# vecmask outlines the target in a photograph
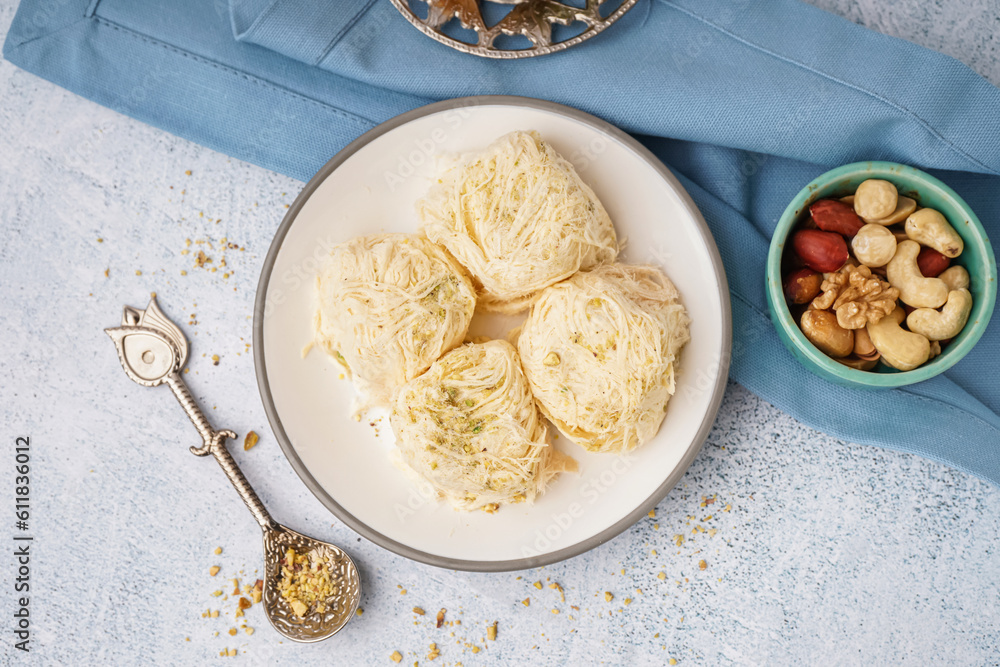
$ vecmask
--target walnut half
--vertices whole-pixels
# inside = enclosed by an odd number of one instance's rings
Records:
[[[899,290],[872,273],[870,267],[848,264],[838,272],[824,274],[824,280],[821,286],[823,292],[812,301],[812,308],[822,310],[833,309],[836,313],[838,324],[845,329],[861,329],[869,323],[875,324],[895,309],[899,294]]]

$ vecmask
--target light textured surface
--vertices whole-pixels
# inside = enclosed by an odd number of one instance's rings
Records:
[[[684,480],[650,517],[594,552],[542,570],[505,574],[457,573],[416,565],[373,546],[336,522],[299,482],[270,434],[256,390],[250,351],[252,298],[270,237],[301,184],[173,137],[104,109],[0,61],[0,220],[6,237],[0,249],[3,316],[0,401],[9,472],[15,435],[32,436],[33,663],[51,664],[205,664],[227,646],[252,664],[389,664],[389,654],[399,649],[406,664],[663,664],[672,656],[681,664],[992,664],[998,660],[1000,582],[1000,490],[921,458],[835,441],[798,424],[739,387],[731,386],[708,444]],[[189,383],[217,426],[261,433],[260,445],[235,456],[277,519],[347,547],[362,568],[364,614],[333,640],[312,647],[282,643],[255,606],[244,621],[257,632],[230,637],[236,600],[211,594],[232,589],[231,576],[250,582],[261,558],[257,527],[214,463],[187,453],[198,438],[165,388],[149,391],[127,381],[101,328],[117,324],[123,303],[144,307],[151,290],[192,339]],[[867,25],[955,55],[998,83],[996,2],[817,0],[817,4]],[[3,567],[5,610],[11,611],[12,558]],[[4,663],[21,664],[7,631],[0,652]],[[434,629],[433,616],[441,607],[462,624]],[[0,30],[6,30],[15,9],[11,0],[0,2]],[[194,267],[198,249],[214,259],[208,269]],[[497,641],[482,641],[491,622],[500,622]],[[431,641],[442,651],[434,663],[425,660]],[[565,588],[565,603],[547,585],[553,581]],[[220,250],[221,238],[246,249]],[[206,609],[220,609],[219,618],[201,618]]]
[[[1000,85],[1000,2],[996,0],[809,0],[811,4],[848,19],[870,29],[913,42],[951,56],[963,62],[995,85]]]

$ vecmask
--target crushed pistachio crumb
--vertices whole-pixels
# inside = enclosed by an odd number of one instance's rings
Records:
[[[244,450],[247,451],[253,448],[257,444],[259,440],[259,436],[255,431],[251,430],[246,434],[244,442]]]
[[[291,548],[287,548],[280,567],[281,575],[278,585],[279,594],[292,608],[294,615],[305,616],[311,606],[315,605],[315,612],[322,613],[326,611],[326,600],[337,594],[338,590],[332,580],[326,563],[316,551],[301,555]]]

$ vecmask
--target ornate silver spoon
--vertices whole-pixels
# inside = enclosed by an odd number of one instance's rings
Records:
[[[189,448],[198,456],[213,455],[263,530],[265,568],[263,601],[267,617],[274,628],[285,637],[298,642],[315,642],[334,635],[355,615],[360,599],[361,590],[358,570],[349,556],[336,546],[310,538],[275,522],[244,476],[226,447],[226,438],[237,438],[231,430],[214,430],[192,396],[180,373],[188,355],[188,344],[183,332],[161,312],[154,296],[144,311],[127,306],[123,310],[122,326],[105,330],[115,343],[121,363],[128,377],[140,385],[152,388],[166,382],[204,440],[202,446]],[[305,614],[298,616],[277,588],[282,574],[282,563],[288,548],[325,564],[334,590],[325,599],[311,605]]]

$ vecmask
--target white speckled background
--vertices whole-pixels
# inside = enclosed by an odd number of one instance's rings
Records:
[[[0,62],[0,284],[3,290],[0,368],[4,494],[0,514],[12,523],[13,443],[17,435],[32,436],[32,654],[12,650],[13,560],[4,547],[0,660],[5,664],[205,664],[226,648],[237,648],[239,664],[386,665],[396,649],[408,664],[480,664],[700,664],[1000,664],[1000,490],[925,459],[836,441],[805,427],[732,384],[709,442],[685,478],[651,517],[591,553],[542,570],[503,574],[449,572],[411,563],[362,540],[335,521],[301,484],[270,434],[256,388],[250,351],[252,298],[269,238],[301,184],[150,128]],[[183,324],[192,342],[189,382],[217,425],[262,434],[258,448],[235,455],[277,519],[347,547],[363,569],[364,613],[333,640],[307,647],[281,642],[256,607],[235,622],[235,601],[211,596],[232,576],[251,582],[261,554],[256,525],[215,464],[187,453],[198,437],[165,389],[148,391],[127,381],[101,328],[117,323],[123,303],[143,307],[154,290],[168,314]],[[1000,7],[995,0],[815,0],[815,4],[867,26],[949,53],[1000,84]],[[228,264],[213,274],[182,253],[187,238],[213,242],[191,247]],[[7,32],[15,0],[0,0],[0,31]],[[442,606],[458,624],[435,630],[432,616]],[[561,583],[566,601],[550,588],[534,589],[534,581]],[[487,623],[499,622],[499,639],[484,643]],[[432,641],[442,654],[432,663],[425,658]],[[219,249],[222,236],[246,251]],[[227,634],[245,623],[257,632]],[[201,618],[208,608],[221,610],[218,618]],[[214,563],[223,569],[214,580],[207,572]]]

